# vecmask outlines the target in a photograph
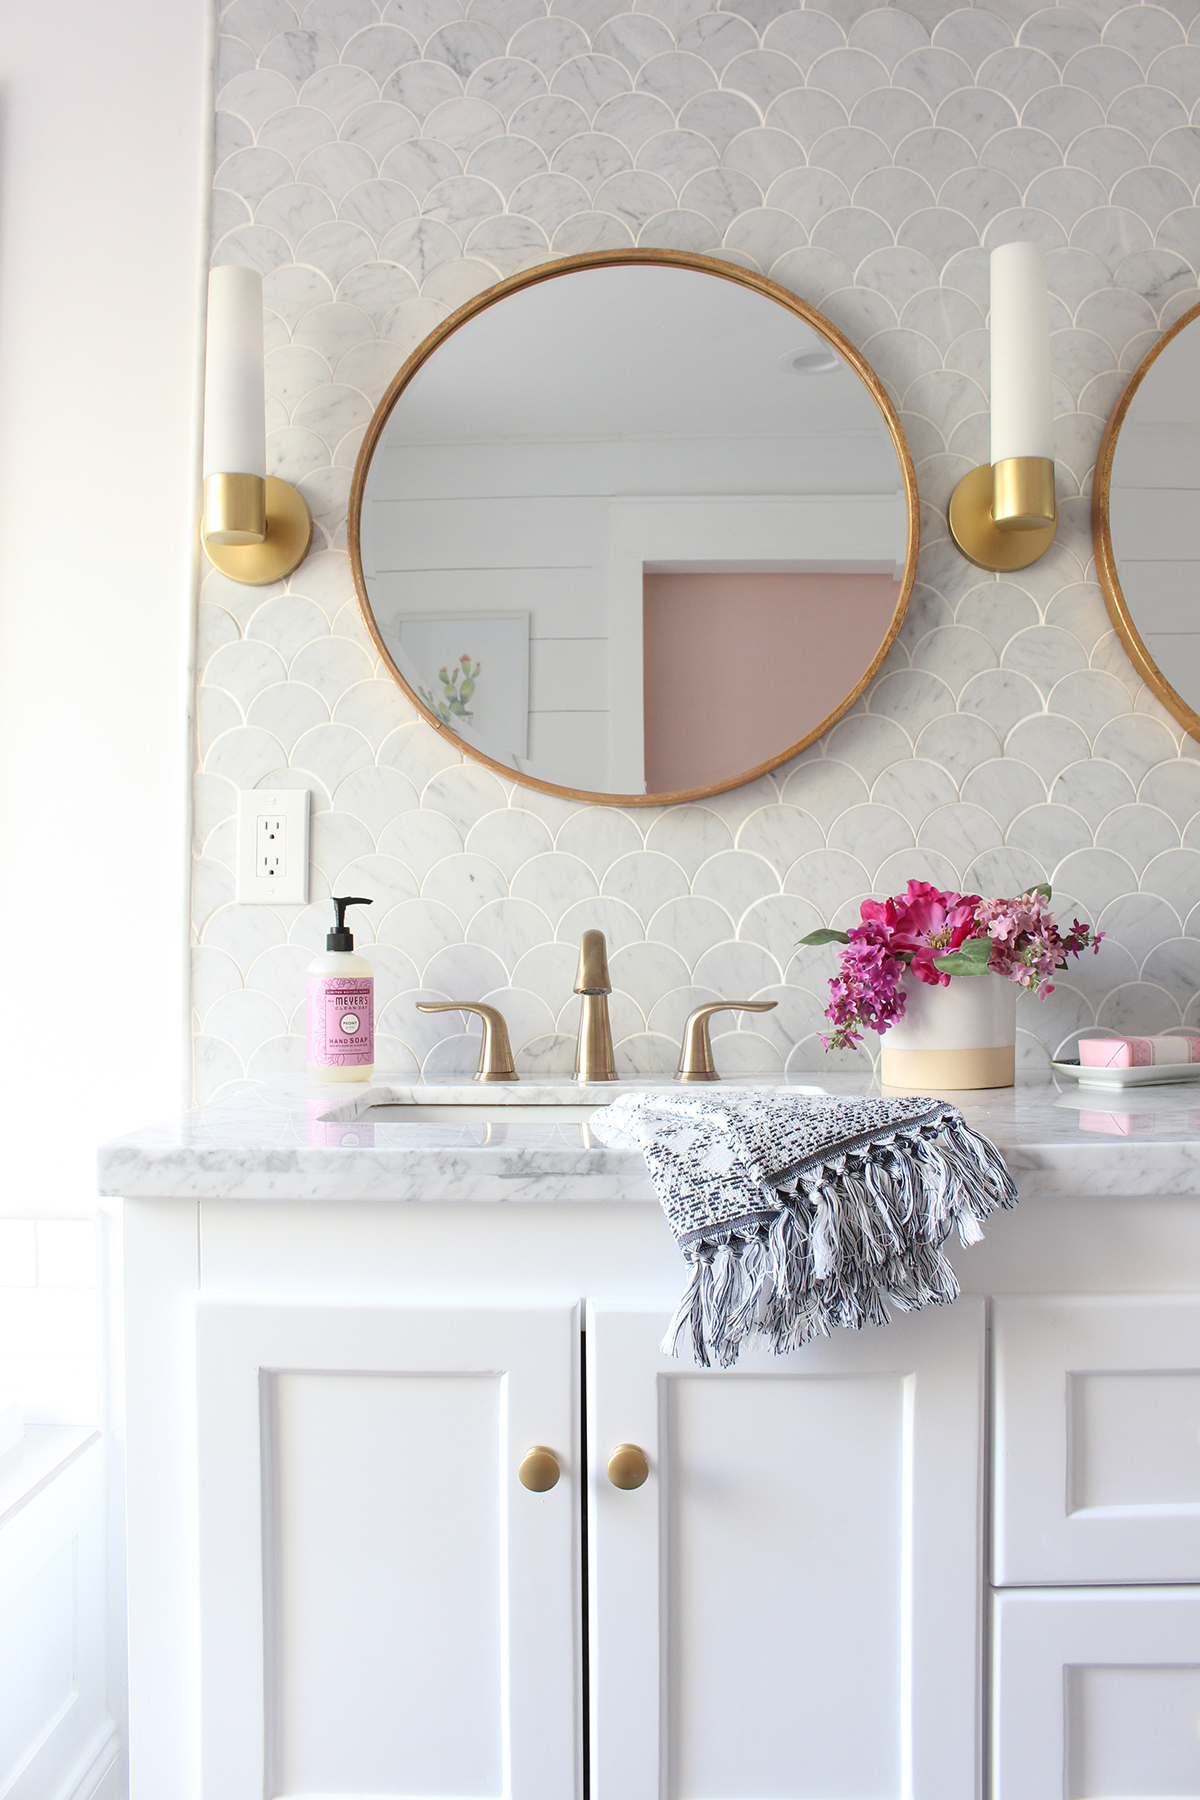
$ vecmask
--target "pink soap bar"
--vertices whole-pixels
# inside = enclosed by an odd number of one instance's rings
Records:
[[[1129,1036],[1082,1038],[1078,1044],[1081,1067],[1128,1068],[1200,1062],[1200,1035],[1175,1034],[1151,1037],[1137,1037]]]

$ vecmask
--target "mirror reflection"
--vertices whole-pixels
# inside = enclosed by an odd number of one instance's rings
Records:
[[[1157,345],[1135,375],[1110,430],[1114,437],[1106,497],[1110,563],[1106,596],[1116,624],[1136,664],[1179,719],[1199,736],[1200,726],[1200,490],[1200,309],[1193,309],[1169,338]],[[1102,577],[1107,558],[1098,544]]]
[[[916,547],[915,492],[900,430],[864,364],[817,316],[759,279],[689,261],[584,259],[584,265],[550,271],[488,303],[413,361],[384,402],[359,464],[350,518],[364,610],[378,644],[413,697],[469,750],[525,781],[587,795],[645,800],[726,788],[785,759],[847,707],[881,660],[906,605]]]

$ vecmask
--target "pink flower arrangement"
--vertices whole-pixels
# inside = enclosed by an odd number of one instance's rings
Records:
[[[825,929],[811,933],[800,942],[809,946],[836,941],[844,946],[839,972],[830,979],[831,1002],[825,1013],[836,1029],[822,1040],[826,1049],[858,1046],[864,1028],[883,1034],[905,1012],[904,982],[909,973],[928,985],[948,985],[951,977],[996,973],[1043,998],[1053,991],[1052,974],[1089,948],[1096,952],[1103,935],[1077,919],[1064,935],[1050,906],[1051,888],[1042,885],[1014,899],[991,899],[942,891],[925,882],[909,881],[906,893],[880,901],[868,900],[861,904],[862,923],[847,932]]]

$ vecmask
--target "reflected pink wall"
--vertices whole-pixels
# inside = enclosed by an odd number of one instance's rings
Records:
[[[645,765],[647,792],[672,792],[716,782],[767,761],[818,725],[860,680],[886,634],[900,593],[890,574],[647,574],[643,577]]]

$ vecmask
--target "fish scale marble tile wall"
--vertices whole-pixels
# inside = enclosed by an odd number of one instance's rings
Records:
[[[726,1071],[817,1068],[830,952],[794,948],[813,925],[850,922],[867,892],[892,891],[912,875],[991,893],[1050,878],[1062,904],[1100,923],[1108,937],[1044,1002],[1019,1002],[1022,1055],[1035,1066],[1089,1025],[1155,1030],[1200,1022],[1200,751],[1144,688],[1110,629],[1090,556],[1089,481],[1102,426],[1129,373],[1160,332],[1200,299],[1200,0],[1170,5],[875,4],[865,0],[423,0],[232,0],[220,15],[212,257],[262,269],[267,303],[269,468],[302,486],[316,518],[314,552],[285,586],[255,591],[206,574],[199,610],[193,981],[196,1095],[303,1064],[303,969],[325,932],[331,890],[374,894],[357,928],[377,973],[381,1067],[409,1074],[470,1070],[478,1041],[414,1008],[419,996],[492,999],[507,1013],[522,1069],[570,1070],[576,942],[588,924],[609,934],[618,1061],[629,1072],[671,1069],[684,1014],[702,998],[775,997],[779,1008],[717,1036]],[[560,254],[631,244],[702,250],[762,271],[818,307],[863,350],[890,390],[912,446],[923,504],[919,579],[900,639],[865,698],[820,744],[768,778],[700,805],[658,810],[580,807],[499,780],[427,730],[380,667],[356,609],[345,543],[349,478],[369,415],[406,355],[445,313],[502,277]],[[1053,551],[1020,576],[997,580],[965,563],[948,540],[944,506],[958,476],[988,455],[988,248],[1024,235],[1049,252],[1061,526]],[[300,784],[314,791],[312,905],[303,910],[233,903],[235,789]]]

